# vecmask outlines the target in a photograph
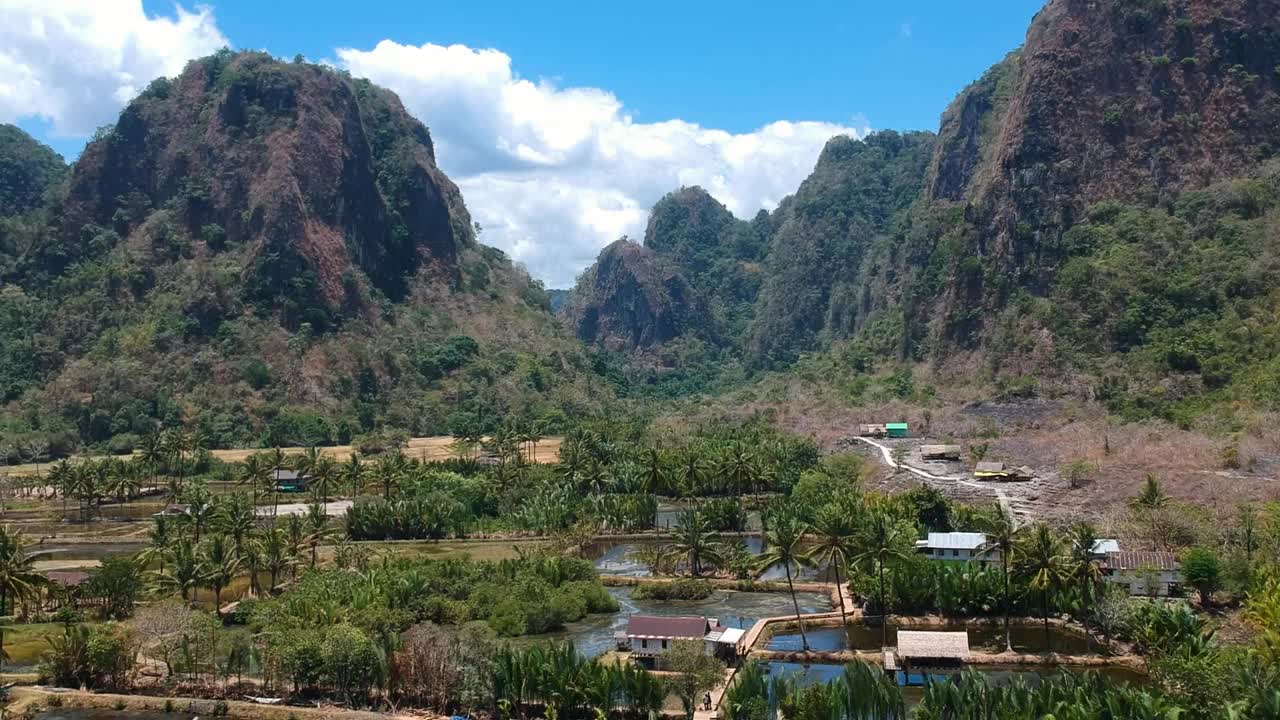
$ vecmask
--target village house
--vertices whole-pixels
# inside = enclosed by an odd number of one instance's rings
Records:
[[[1119,551],[1106,553],[1102,568],[1106,581],[1126,587],[1131,596],[1166,597],[1180,593],[1181,574],[1180,565],[1173,553],[1163,552],[1150,552]]]
[[[286,493],[305,492],[307,489],[309,477],[294,470],[288,469],[276,469],[273,473],[273,479],[276,492]]]
[[[975,560],[986,562],[998,562],[1000,558],[999,550],[983,548],[987,541],[985,534],[969,532],[951,532],[949,533],[929,533],[927,539],[916,541],[917,552],[935,560],[964,562]]]
[[[662,655],[671,648],[677,640],[703,641],[706,654],[718,657],[729,662],[736,660],[745,650],[740,646],[746,633],[741,629],[720,626],[716,619],[701,617],[677,617],[633,615],[628,618],[627,630],[619,633],[617,638],[619,647],[630,651],[637,662],[648,667],[656,667]]]

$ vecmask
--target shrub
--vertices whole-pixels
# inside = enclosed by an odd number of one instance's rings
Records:
[[[705,580],[688,578],[683,578],[667,583],[656,583],[641,585],[633,591],[633,597],[640,599],[652,599],[662,601],[670,601],[675,600],[690,601],[703,600],[710,597],[714,592],[712,585]]]

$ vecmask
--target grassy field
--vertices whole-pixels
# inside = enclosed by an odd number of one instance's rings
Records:
[[[458,457],[452,446],[456,439],[450,436],[434,436],[410,439],[405,450],[407,456],[420,460],[442,460]],[[552,463],[558,460],[562,437],[549,437],[540,440],[531,460],[538,463]],[[252,454],[265,451],[259,447],[250,449],[228,449],[210,451],[214,457],[227,462],[241,462]],[[0,473],[6,473],[14,476],[35,474],[38,468],[41,473],[48,470],[49,462],[37,465],[32,463],[2,467]],[[349,458],[355,451],[354,447],[349,445],[321,447],[322,454],[341,460]],[[290,447],[281,449],[288,455],[297,455],[306,451],[305,447]]]
[[[5,667],[25,667],[37,664],[42,653],[49,648],[47,637],[63,634],[63,626],[59,623],[40,623],[38,624],[18,624],[3,627],[4,649],[9,659],[5,661]]]

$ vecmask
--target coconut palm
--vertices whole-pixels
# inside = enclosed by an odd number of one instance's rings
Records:
[[[290,568],[294,561],[290,554],[287,537],[282,529],[272,527],[265,532],[261,541],[262,547],[264,568],[270,573],[272,589],[277,585],[279,577],[285,570]]]
[[[215,612],[221,615],[221,605],[220,598],[222,590],[232,583],[242,568],[242,559],[235,551],[225,535],[215,534],[209,538],[203,550],[204,562],[206,570],[204,584],[215,592]]]
[[[158,467],[164,459],[165,453],[163,438],[159,432],[151,432],[142,438],[137,451],[137,459],[149,469],[149,481],[151,485],[155,485]]]
[[[1003,616],[1006,651],[1012,652],[1010,622],[1011,601],[1009,584],[1010,574],[1009,570],[1016,544],[1018,530],[1012,518],[998,504],[985,533],[986,539],[984,544],[980,549],[980,556],[990,557],[993,553],[1000,556],[1002,579],[1002,592],[1001,603]]]
[[[692,501],[701,490],[705,480],[705,466],[696,450],[690,448],[685,454],[680,467],[677,481],[680,492],[682,496]]]
[[[1027,580],[1029,589],[1039,592],[1040,596],[1046,646],[1046,650],[1051,650],[1051,638],[1049,630],[1049,597],[1051,592],[1063,585],[1070,573],[1070,558],[1061,539],[1048,525],[1042,523],[1035,526],[1019,543],[1017,549],[1017,569],[1020,575]]]
[[[210,525],[217,514],[217,507],[210,493],[205,489],[199,486],[194,486],[189,494],[185,515],[193,530],[195,542],[200,542],[204,530]]]
[[[234,551],[240,554],[244,544],[256,527],[256,510],[254,505],[242,495],[236,495],[219,504],[212,523],[220,530],[231,538]]]
[[[250,595],[255,596],[260,595],[260,585],[258,575],[265,567],[266,561],[264,545],[262,540],[255,533],[244,539],[238,551],[244,568],[250,579]]]
[[[311,489],[314,497],[318,497],[324,502],[328,502],[330,489],[337,479],[339,472],[338,464],[332,457],[322,456],[311,465],[310,472]]]
[[[669,483],[666,456],[658,448],[650,448],[646,451],[642,477],[643,485],[646,492],[658,495],[664,494]]]
[[[879,604],[882,616],[882,646],[888,646],[887,633],[889,614],[885,594],[885,567],[895,561],[905,560],[911,554],[908,549],[911,539],[901,524],[885,511],[881,510],[871,514],[860,536],[861,550],[855,557],[856,562],[874,567],[878,577]]]
[[[60,460],[51,466],[48,476],[48,481],[54,493],[62,495],[62,515],[65,519],[67,509],[66,505],[75,481],[75,468],[65,460]]]
[[[1069,574],[1078,586],[1080,595],[1080,609],[1085,631],[1087,649],[1091,647],[1092,638],[1089,625],[1093,601],[1102,579],[1102,569],[1095,558],[1094,549],[1098,541],[1096,528],[1086,522],[1080,522],[1071,526],[1068,532]]]
[[[353,453],[342,466],[339,473],[341,483],[350,489],[350,494],[353,499],[359,496],[363,489],[368,475],[368,468],[358,453]]]
[[[172,544],[168,559],[168,566],[152,574],[153,581],[162,590],[177,591],[185,603],[189,602],[191,591],[203,585],[208,574],[204,556],[199,552],[194,542],[185,537],[180,537]]]
[[[287,541],[288,555],[293,561],[290,565],[291,577],[296,579],[297,559],[301,557],[302,548],[306,542],[307,534],[303,518],[296,514],[290,514],[286,520],[285,527],[285,537]]]
[[[807,652],[809,647],[794,588],[792,572],[792,566],[800,567],[809,564],[809,556],[802,547],[805,525],[790,513],[785,513],[774,518],[765,536],[766,548],[758,560],[758,569],[763,570],[776,564],[783,565],[801,636],[803,649]]]
[[[720,465],[720,471],[728,486],[733,492],[735,496],[740,498],[744,490],[754,485],[758,472],[754,453],[740,440],[735,440],[725,452]]]
[[[376,482],[382,486],[384,500],[389,500],[392,489],[398,487],[402,477],[404,468],[401,462],[403,458],[399,453],[383,455],[375,464],[372,473]]]
[[[11,529],[7,526],[0,526],[0,616],[10,614],[9,601],[11,597],[16,603],[31,597],[37,589],[47,584],[47,578],[35,570],[34,563],[50,553],[44,552],[29,552],[25,535],[20,531]]]
[[[689,509],[682,513],[677,522],[674,539],[671,545],[673,554],[686,560],[690,573],[695,576],[700,576],[704,563],[716,563],[720,560],[718,544],[707,520],[697,510]]]
[[[857,538],[857,527],[853,520],[852,515],[837,505],[826,505],[819,511],[808,529],[817,539],[818,543],[810,557],[827,565],[834,573],[843,627],[847,627],[847,617],[842,584],[841,568],[848,566],[853,556]]]
[[[154,560],[159,560],[159,570],[163,572],[167,555],[171,550],[170,546],[176,538],[177,533],[171,518],[167,515],[159,514],[154,517],[152,526],[148,533],[148,546],[140,553],[143,564],[149,564]]]
[[[315,568],[317,564],[319,545],[331,536],[332,530],[328,525],[329,520],[324,504],[313,504],[309,507],[306,517],[307,534],[305,541],[311,548],[311,567]]]
[[[260,487],[265,487],[273,481],[273,471],[266,456],[255,453],[246,458],[240,467],[237,483],[241,485],[248,485],[251,491],[251,502],[256,510],[258,491]]]

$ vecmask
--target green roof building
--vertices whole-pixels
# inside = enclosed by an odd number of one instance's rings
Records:
[[[908,434],[908,423],[886,423],[885,427],[888,437],[899,438],[905,438]]]

